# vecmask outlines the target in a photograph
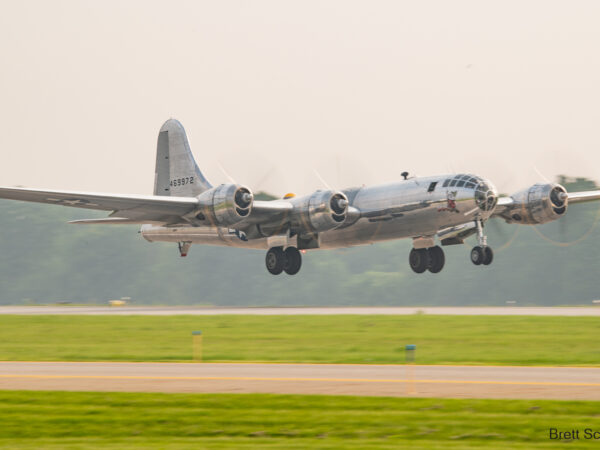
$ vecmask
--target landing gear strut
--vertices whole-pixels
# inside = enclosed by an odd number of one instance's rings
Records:
[[[292,275],[298,273],[301,267],[302,259],[299,250],[295,247],[288,247],[284,252],[283,247],[273,247],[267,251],[265,261],[267,269],[272,275],[277,275],[285,271],[287,274]]]
[[[432,273],[438,273],[443,269],[445,261],[445,256],[442,248],[438,246],[434,246],[434,247],[418,249],[413,248],[409,255],[409,263],[412,270],[417,273],[422,273],[428,270]]]
[[[493,253],[492,248],[487,246],[487,238],[483,232],[483,226],[482,221],[478,220],[476,221],[477,227],[477,231],[478,245],[474,247],[471,251],[470,256],[472,263],[476,265],[488,265],[492,263],[493,259]]]

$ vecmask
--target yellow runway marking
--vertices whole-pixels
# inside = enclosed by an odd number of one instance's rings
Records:
[[[270,361],[205,361],[201,365],[279,365],[302,366],[342,366],[365,367],[375,366],[392,367],[407,367],[406,363],[346,363],[324,362],[302,362]],[[26,361],[0,361],[0,364],[83,364],[105,364],[128,365],[140,365],[144,364],[155,365],[162,365],[197,364],[194,360],[171,361],[116,361],[112,360],[100,361]],[[541,368],[564,369],[600,369],[600,365],[574,366],[561,365],[555,366],[525,365],[499,365],[477,364],[414,364],[413,367],[432,368],[438,367],[457,368],[509,368],[526,369]]]
[[[92,379],[125,380],[160,380],[183,381],[278,381],[301,382],[333,382],[338,383],[343,382],[366,383],[410,383],[437,384],[467,384],[490,385],[522,385],[545,386],[561,386],[600,387],[600,383],[568,382],[513,381],[458,380],[440,380],[418,379],[414,380],[400,379],[371,379],[349,378],[307,378],[285,377],[212,377],[190,376],[158,376],[116,375],[44,375],[22,374],[0,374],[0,378],[23,378],[46,379]]]

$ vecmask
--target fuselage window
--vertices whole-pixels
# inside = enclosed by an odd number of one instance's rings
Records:
[[[450,182],[450,179],[446,179],[443,184],[443,187],[447,187]]]
[[[429,186],[428,191],[430,193],[434,191],[437,184],[437,180],[436,182],[431,182]]]

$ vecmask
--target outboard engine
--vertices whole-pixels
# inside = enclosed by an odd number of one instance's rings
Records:
[[[195,219],[202,221],[207,220],[211,224],[226,227],[232,226],[242,221],[250,215],[254,198],[252,193],[247,187],[234,184],[223,184],[204,192],[197,197],[199,202],[200,209],[195,214]]]

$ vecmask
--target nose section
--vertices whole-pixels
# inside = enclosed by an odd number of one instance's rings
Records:
[[[498,197],[497,191],[493,184],[487,180],[481,179],[480,183],[476,186],[475,191],[475,201],[478,207],[483,211],[492,211],[496,205]]]

